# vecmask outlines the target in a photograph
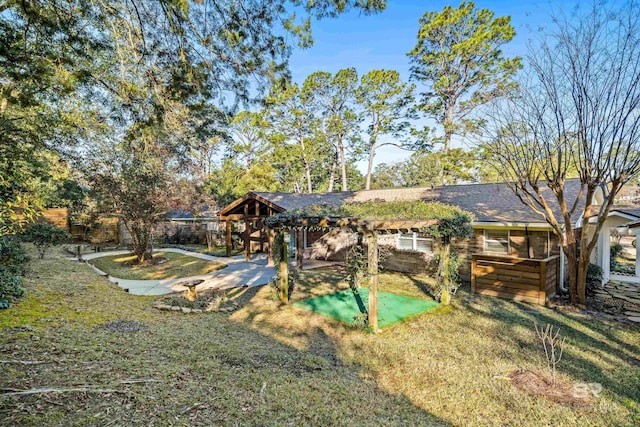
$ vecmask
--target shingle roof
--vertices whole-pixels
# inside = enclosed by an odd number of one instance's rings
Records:
[[[428,188],[405,188],[324,193],[304,194],[258,192],[254,193],[287,211],[315,204],[326,204],[338,207],[344,203],[372,201],[410,201],[414,200],[437,201],[458,207],[474,214],[478,222],[530,222],[537,223],[544,222],[543,218],[522,203],[519,199],[505,183],[493,183],[489,184],[473,184],[457,185]],[[579,180],[568,180],[565,184],[565,193],[568,201],[572,201],[576,198],[580,188]],[[549,193],[547,200],[551,203],[556,215],[560,214],[557,204],[554,204],[555,198],[547,188],[542,193]],[[576,209],[573,220],[575,224],[579,216],[581,209]]]
[[[325,204],[337,207],[344,203],[347,198],[353,196],[354,192],[346,192],[314,193],[297,193],[275,192],[254,192],[252,193],[267,200],[285,210],[289,211],[307,206]]]

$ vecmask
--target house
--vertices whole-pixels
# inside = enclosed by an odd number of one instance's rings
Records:
[[[232,221],[243,221],[245,229],[247,259],[254,252],[270,252],[271,232],[263,226],[264,219],[273,214],[313,205],[324,204],[338,207],[344,203],[375,201],[436,201],[459,207],[474,214],[473,237],[453,242],[453,248],[461,260],[460,279],[473,285],[474,292],[542,304],[562,286],[567,275],[565,261],[556,235],[542,217],[523,204],[505,183],[455,185],[430,188],[406,188],[306,194],[267,192],[250,192],[219,211],[220,220],[226,222],[228,242]],[[386,269],[411,273],[428,272],[430,258],[437,249],[437,240],[418,232],[408,230],[402,233],[380,237],[380,243],[390,247],[391,256],[381,263]],[[313,232],[305,230],[290,240],[304,259],[317,258],[331,260],[345,260],[346,249],[355,242],[352,235],[339,230]],[[600,238],[601,243],[593,261],[601,265],[606,261],[610,228],[619,225],[621,217],[626,224],[633,220],[640,221],[640,208],[633,214],[625,204],[612,213]],[[566,200],[575,200],[580,190],[580,181],[568,180],[565,186]],[[582,228],[580,205],[571,221],[574,228]],[[556,201],[549,189],[548,202]],[[601,202],[602,194],[596,196],[596,204]],[[556,218],[561,216],[556,207]],[[640,222],[636,229],[640,232]]]

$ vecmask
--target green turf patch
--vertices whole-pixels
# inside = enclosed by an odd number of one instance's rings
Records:
[[[360,314],[366,312],[368,305],[368,289],[360,287],[357,295],[350,289],[331,294],[296,302],[294,305],[341,321],[350,324],[354,324],[354,318]],[[437,307],[440,303],[378,291],[378,321],[380,327],[388,326],[408,317],[416,315]]]

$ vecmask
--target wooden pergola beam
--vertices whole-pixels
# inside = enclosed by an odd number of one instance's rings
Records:
[[[288,267],[288,242],[286,241],[285,234],[288,232],[284,231],[286,232],[282,232],[282,241],[279,265],[279,279],[280,297],[280,301],[285,304],[288,303],[289,298],[288,291],[288,274],[289,276]]]
[[[245,221],[244,219],[245,227],[245,237],[244,241],[245,245],[245,259],[247,262],[251,260],[250,252],[251,244],[250,240],[251,232],[251,224],[249,218],[248,220],[249,214],[249,205],[245,203],[244,207],[244,211]]]
[[[374,231],[380,233],[392,233],[414,231],[418,231],[426,227],[436,224],[438,220],[364,220],[357,218],[331,217],[295,217],[287,218],[276,223],[272,223],[272,227],[277,228],[284,228],[288,227],[295,228],[307,228],[311,227],[330,228],[348,228],[356,232],[369,233]]]
[[[378,234],[393,233],[401,233],[411,231],[417,231],[438,223],[437,219],[429,220],[363,220],[358,218],[306,216],[286,217],[272,222],[268,225],[274,229],[281,230],[285,228],[291,228],[298,229],[295,234],[297,238],[300,233],[299,229],[307,229],[312,227],[329,228],[347,228],[359,234],[359,245],[361,236],[366,236],[368,265],[367,276],[369,288],[368,309],[368,325],[375,332],[379,332],[378,319],[378,295],[379,251]],[[283,242],[282,255],[279,268],[280,278],[280,298],[283,303],[288,302],[288,278],[287,243]],[[299,248],[300,242],[295,246]]]
[[[226,256],[229,257],[231,256],[232,236],[231,233],[231,223],[228,219],[225,221],[226,225]]]
[[[369,284],[368,305],[368,325],[374,332],[378,332],[378,260],[379,256],[378,245],[378,239],[375,232],[369,234],[367,237],[368,259],[368,280]]]

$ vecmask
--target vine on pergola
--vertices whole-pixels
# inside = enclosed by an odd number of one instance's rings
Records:
[[[404,201],[382,202],[373,201],[361,203],[345,203],[338,207],[325,204],[313,205],[273,215],[265,220],[266,227],[282,231],[306,229],[314,231],[340,228],[349,230],[367,238],[367,262],[358,263],[367,268],[370,287],[369,298],[369,326],[377,330],[378,239],[378,234],[391,233],[424,232],[441,239],[443,248],[438,271],[438,279],[442,303],[448,304],[451,285],[451,276],[448,272],[450,265],[450,243],[452,238],[470,236],[472,215],[456,207],[436,202],[414,201]],[[287,246],[284,241],[284,233],[280,232],[280,243],[274,251],[274,258],[278,260],[279,290],[282,303],[286,303],[289,298],[289,276]],[[352,282],[358,283],[358,277],[363,278],[362,272],[354,268]]]

